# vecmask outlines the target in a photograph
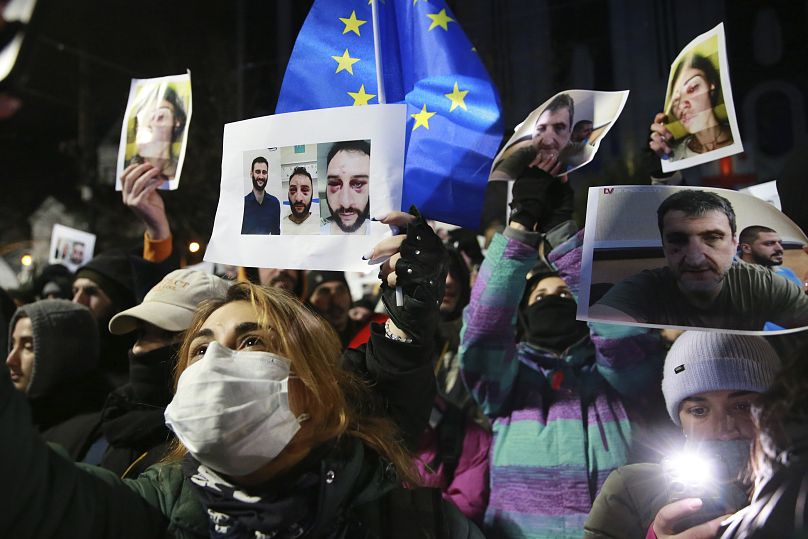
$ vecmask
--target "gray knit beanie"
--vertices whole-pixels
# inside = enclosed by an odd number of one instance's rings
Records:
[[[780,359],[770,344],[763,337],[715,332],[685,331],[674,343],[666,357],[663,374],[662,387],[668,413],[675,424],[680,427],[679,412],[680,403],[686,398],[702,392],[715,391],[751,391],[761,393],[767,390],[780,367]]]

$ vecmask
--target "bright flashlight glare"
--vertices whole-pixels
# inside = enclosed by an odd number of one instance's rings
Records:
[[[31,255],[30,254],[26,254],[22,256],[20,260],[22,265],[28,267],[26,266],[31,266],[32,262],[33,264],[33,259]]]
[[[189,243],[188,248],[189,252],[194,253],[198,252],[199,251],[201,247],[199,243],[195,241],[193,241]]]
[[[671,475],[683,483],[693,485],[706,484],[712,480],[713,476],[713,472],[711,464],[709,460],[693,452],[685,452],[672,456],[666,459],[666,466]]]

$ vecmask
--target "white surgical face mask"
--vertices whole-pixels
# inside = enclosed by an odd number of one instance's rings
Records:
[[[165,422],[195,459],[216,471],[231,476],[243,476],[255,471],[278,455],[290,442],[300,427],[300,422],[289,409],[288,395],[289,361],[268,352],[234,351],[211,341],[202,359],[188,367],[180,377],[175,396],[165,411]]]

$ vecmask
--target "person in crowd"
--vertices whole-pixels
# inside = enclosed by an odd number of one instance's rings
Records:
[[[249,234],[280,235],[280,203],[277,198],[265,191],[269,180],[268,161],[264,156],[258,156],[251,162],[250,175],[253,188],[244,198],[244,209],[241,234]]]
[[[143,165],[148,165],[155,170],[160,183],[171,180],[176,176],[179,156],[174,150],[174,143],[182,137],[187,118],[183,102],[174,89],[168,86],[161,95],[143,102],[135,114],[134,131],[134,139],[138,152],[125,164],[127,167]]]
[[[735,258],[737,245],[735,212],[730,202],[716,193],[698,190],[681,190],[671,195],[662,202],[657,210],[660,233],[667,266],[644,271],[617,283],[589,309],[589,317],[607,320],[708,328],[721,328],[739,330],[761,330],[767,320],[789,329],[808,325],[808,299],[799,286],[761,266],[746,263]]]
[[[303,167],[296,167],[290,176],[288,188],[288,197],[290,213],[281,220],[281,230],[283,234],[319,234],[320,230],[319,218],[311,213],[311,208],[315,192],[316,192],[311,174]]]
[[[686,531],[689,539],[714,538],[721,520],[747,504],[746,486],[740,481],[749,459],[750,443],[755,434],[750,409],[760,394],[770,386],[781,364],[777,353],[762,337],[712,332],[686,331],[675,341],[666,358],[662,388],[668,413],[686,437],[683,456],[668,458],[667,464],[649,463],[624,466],[611,473],[600,492],[585,525],[587,538],[665,538]],[[705,469],[700,459],[711,459],[712,470],[682,481],[679,476],[687,477],[688,471]],[[709,506],[708,492],[720,492],[720,504]],[[674,480],[684,485],[682,493],[674,489]]]
[[[795,539],[805,537],[808,532],[808,499],[806,486],[808,474],[808,431],[808,375],[803,355],[796,361],[784,365],[767,392],[761,395],[752,406],[752,417],[756,432],[752,448],[751,477],[754,487],[751,503],[725,522],[719,535],[721,539],[757,539],[780,538]]]
[[[579,278],[582,236],[581,232],[556,246],[550,257],[560,273],[539,275],[526,287],[524,278],[536,263],[538,246],[543,234],[550,240],[558,241],[558,232],[571,228],[572,189],[546,172],[554,170],[557,163],[551,159],[544,162],[544,173],[520,177],[514,184],[511,218],[504,234],[495,234],[472,291],[470,304],[465,311],[460,348],[461,375],[470,392],[494,426],[490,466],[490,497],[484,520],[486,533],[498,537],[580,538],[584,523],[600,486],[611,471],[626,463],[632,441],[633,415],[643,413],[643,396],[651,389],[661,370],[662,347],[657,333],[635,327],[595,325],[591,329],[576,320],[576,293]],[[525,323],[520,342],[515,338],[517,313]]]
[[[8,482],[22,485],[25,493],[8,502],[0,519],[0,532],[9,536],[48,536],[59,530],[87,537],[145,537],[166,536],[205,537],[245,536],[306,537],[483,537],[469,521],[429,490],[401,488],[401,481],[418,484],[405,444],[412,443],[425,426],[434,386],[430,363],[434,328],[446,273],[441,243],[421,218],[407,218],[406,235],[386,239],[374,249],[376,257],[391,256],[382,268],[383,298],[392,319],[383,326],[375,326],[368,346],[341,358],[339,340],[334,330],[285,291],[242,283],[232,286],[223,300],[205,302],[198,310],[181,346],[174,397],[165,412],[166,421],[179,440],[166,462],[152,467],[135,480],[121,480],[108,470],[70,463],[29,433],[27,405],[14,392],[5,373],[0,374],[0,449]],[[402,307],[395,303],[395,286],[405,293]]]
[[[306,270],[270,268],[239,267],[237,274],[237,280],[242,281],[247,281],[264,286],[270,286],[282,288],[290,292],[304,302],[306,298],[305,292],[306,280]]]
[[[334,234],[370,234],[369,218],[370,214],[370,143],[363,140],[335,142],[327,154],[326,189],[326,201],[330,216],[323,221],[320,233],[325,235]]]
[[[337,271],[322,271],[308,270],[306,274],[306,282],[305,289],[308,295],[306,303],[332,326],[339,336],[343,346],[346,347],[363,325],[350,318],[349,313],[352,306],[352,299],[349,286],[343,272]]]
[[[230,283],[208,273],[189,269],[180,269],[170,273],[147,294],[142,303],[119,313],[110,320],[109,330],[114,336],[136,333],[137,338],[129,354],[129,378],[126,384],[110,393],[100,414],[98,427],[94,433],[98,441],[100,459],[95,462],[84,461],[112,470],[120,477],[135,477],[165,456],[171,436],[164,423],[164,411],[172,396],[172,376],[175,371],[179,347],[185,332],[190,326],[196,308],[203,300],[224,298]]]
[[[440,307],[440,322],[437,333],[435,370],[438,393],[434,402],[429,424],[421,439],[416,462],[424,485],[440,488],[445,499],[452,502],[470,519],[481,525],[488,498],[488,458],[491,440],[490,425],[469,394],[459,375],[459,363],[457,355],[460,331],[462,324],[461,315],[470,298],[469,269],[461,254],[452,247],[448,247],[449,261],[445,292]]]
[[[127,353],[133,342],[129,336],[113,336],[106,330],[111,318],[119,312],[133,306],[136,302],[134,291],[134,281],[130,257],[126,252],[112,251],[97,255],[75,273],[73,284],[73,302],[88,307],[99,328],[101,369],[105,374],[110,388],[117,387],[125,383],[128,376],[128,366]]]
[[[58,300],[42,300],[20,307],[10,320],[8,355],[6,361],[14,387],[26,396],[31,409],[31,420],[45,440],[60,444],[68,451],[73,459],[82,459],[90,446],[75,442],[86,439],[94,426],[92,418],[102,407],[106,394],[106,387],[100,379],[98,350],[99,342],[97,326],[90,312],[85,306]]]
[[[672,84],[668,91],[670,98],[668,109],[665,113],[657,113],[651,126],[651,135],[649,146],[660,157],[674,161],[691,157],[731,145],[733,141],[732,132],[726,119],[720,119],[716,114],[716,108],[722,101],[721,82],[719,72],[709,59],[697,53],[692,53],[684,58],[676,67],[671,78]],[[670,121],[677,121],[686,132],[685,136],[679,140],[675,140],[667,125]]]
[[[70,300],[72,297],[72,290],[73,274],[68,268],[61,264],[52,264],[44,267],[34,280],[34,293],[38,299],[65,299]]]

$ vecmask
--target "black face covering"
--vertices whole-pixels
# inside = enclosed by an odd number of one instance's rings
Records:
[[[136,356],[129,349],[129,361],[130,365],[129,382],[135,397],[138,401],[157,406],[166,406],[171,399],[172,385],[172,377],[180,345],[176,343],[156,349],[140,355]]]
[[[587,323],[575,320],[577,305],[574,300],[556,295],[549,295],[537,301],[526,309],[525,314],[527,329],[524,339],[530,344],[555,351],[561,352],[588,334],[588,328]]]

